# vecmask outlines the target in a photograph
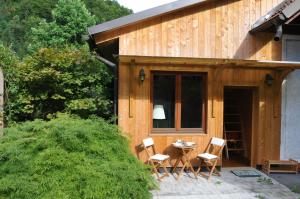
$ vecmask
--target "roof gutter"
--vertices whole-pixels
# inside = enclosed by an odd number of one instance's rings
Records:
[[[250,33],[253,34],[257,32],[269,30],[270,28],[274,28],[276,32],[274,38],[275,41],[279,41],[281,39],[283,32],[283,25],[292,17],[300,11],[300,0],[296,0],[288,1],[286,0],[281,3],[259,19],[253,24],[251,28]]]
[[[117,66],[115,66],[117,65],[112,62],[106,59],[98,54],[97,53],[96,58],[103,63],[108,66],[112,69],[115,70]]]

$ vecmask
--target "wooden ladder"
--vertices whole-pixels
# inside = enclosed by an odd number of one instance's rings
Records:
[[[241,113],[240,106],[237,101],[232,98],[227,97],[223,99],[227,102],[224,108],[224,138],[226,139],[227,143],[225,147],[225,150],[227,159],[229,159],[230,152],[246,153],[245,152],[245,148],[243,139],[242,126]]]

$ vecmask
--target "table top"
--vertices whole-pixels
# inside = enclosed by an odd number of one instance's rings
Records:
[[[192,149],[196,148],[197,145],[193,142],[174,142],[176,143],[172,143],[172,144],[175,148],[188,149]]]

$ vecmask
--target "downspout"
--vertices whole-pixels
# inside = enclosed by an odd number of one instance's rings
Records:
[[[114,112],[113,110],[115,118],[116,117],[118,113],[118,69],[117,65],[101,56],[97,53],[96,58],[107,66],[113,71],[114,81],[113,85],[114,95],[113,100]],[[93,37],[90,34],[89,36],[85,36],[89,38],[87,39],[86,39],[89,45],[91,51],[93,51],[97,47],[95,44]],[[117,119],[115,119],[114,122],[114,124],[117,124]]]
[[[114,111],[114,116],[117,116],[118,111],[117,113],[118,106],[117,108],[118,98],[118,70],[117,65],[101,56],[98,53],[96,56],[97,59],[109,67],[113,72],[114,84],[113,82],[114,97],[113,101]],[[113,122],[116,124],[117,124],[117,119]]]
[[[275,41],[280,41],[282,37],[283,33],[283,31],[282,24],[278,25],[276,27],[276,32],[274,38]]]

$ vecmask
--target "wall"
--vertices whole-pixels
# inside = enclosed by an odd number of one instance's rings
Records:
[[[291,73],[283,84],[283,90],[282,97],[283,95],[282,106],[282,117],[281,140],[281,156],[280,154],[281,159],[287,159],[292,158],[300,162],[300,125],[299,121],[300,115],[300,91],[299,87],[300,83],[300,70],[296,71]]]
[[[300,115],[300,87],[299,89],[300,81],[300,70],[297,70],[288,75],[282,86],[282,117],[281,140],[281,151],[280,155],[281,159],[287,159],[292,158],[300,161],[300,125],[299,121]],[[300,36],[284,35],[283,40],[283,59],[291,61],[300,61]]]
[[[199,144],[194,154],[202,152],[212,136],[223,137],[223,86],[253,86],[257,88],[257,100],[252,129],[254,129],[253,136],[252,166],[259,165],[264,158],[279,159],[280,133],[280,117],[277,113],[280,109],[280,102],[279,98],[281,90],[281,82],[276,84],[271,88],[265,86],[264,79],[266,74],[271,72],[275,77],[274,71],[238,69],[240,67],[218,71],[211,67],[198,66],[158,65],[137,65],[132,67],[127,63],[120,63],[119,68],[119,126],[130,136],[132,149],[142,161],[146,158],[140,147],[143,139],[149,136],[153,137],[160,152],[171,153],[171,143],[178,139],[194,141]],[[264,60],[281,60],[281,43],[273,41],[273,33],[260,33],[256,35],[250,35],[249,31],[253,23],[268,11],[278,4],[282,0],[218,0],[209,3],[188,8],[172,13],[167,14],[125,27],[120,28],[112,31],[101,33],[95,36],[95,42],[99,44],[114,38],[119,38],[119,55],[126,55],[157,56],[176,57],[228,58],[241,59]],[[155,135],[150,133],[150,79],[150,70],[208,72],[208,109],[207,122],[208,134],[162,135]],[[142,85],[138,79],[138,72],[141,67],[145,67],[146,79]],[[278,99],[279,103],[274,101]]]
[[[254,35],[250,35],[249,32],[253,23],[273,7],[277,5],[282,0],[219,0],[201,5],[153,18],[146,21],[111,31],[98,34],[95,38],[97,44],[115,38],[120,38],[120,55],[132,55],[165,56],[197,57],[216,58],[228,58],[245,59],[268,60],[281,60],[281,49],[280,42],[274,42],[272,39],[275,34],[261,33]]]
[[[175,157],[174,148],[170,145],[178,139],[197,142],[198,146],[192,156],[196,157],[197,153],[203,152],[211,137],[215,136],[218,137],[223,137],[223,90],[224,86],[244,86],[256,88],[255,102],[252,127],[253,131],[252,149],[252,166],[261,163],[262,158],[279,159],[280,131],[280,113],[278,117],[274,110],[280,109],[274,101],[276,95],[276,91],[281,88],[275,86],[269,87],[264,83],[265,75],[269,73],[275,76],[274,72],[270,70],[238,69],[240,68],[218,70],[208,67],[193,65],[168,65],[142,65],[138,64],[131,66],[127,63],[120,63],[119,88],[119,125],[129,137],[131,141],[131,147],[134,153],[142,160],[146,160],[146,155],[141,146],[142,140],[150,136],[154,138],[157,149],[160,153],[165,153],[170,155],[173,162]],[[150,122],[152,118],[150,112],[150,75],[151,71],[160,71],[166,71],[206,72],[208,75],[207,117],[207,134],[195,134],[191,133],[179,134],[156,134],[151,132]],[[146,75],[145,81],[141,83],[138,76],[140,68],[144,68]]]

